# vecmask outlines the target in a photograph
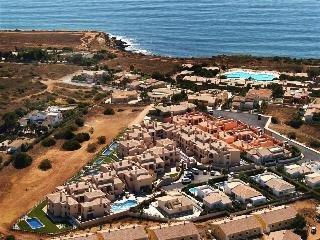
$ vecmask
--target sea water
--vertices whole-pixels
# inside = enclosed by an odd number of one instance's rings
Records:
[[[120,37],[132,44],[128,49],[142,52],[172,56],[210,56],[220,54],[248,54],[266,56],[312,57],[316,58],[320,57],[320,0],[200,0],[194,1],[186,0],[55,0],[0,0],[0,29],[30,29],[55,30],[59,29],[72,30],[95,30],[104,31]]]

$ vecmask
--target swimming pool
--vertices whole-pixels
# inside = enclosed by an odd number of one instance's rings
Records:
[[[192,188],[191,189],[190,187],[189,192],[195,196],[197,195],[197,188],[195,187]]]
[[[27,223],[31,228],[32,229],[34,230],[37,229],[44,227],[44,224],[37,218],[28,218],[25,220]]]
[[[252,80],[259,81],[271,81],[276,78],[277,78],[276,74],[259,72],[245,71],[231,71],[224,74],[228,79],[247,79],[251,78]]]
[[[114,149],[118,147],[118,143],[116,142],[114,142],[110,144],[108,148],[105,149],[102,153],[103,156],[109,156],[112,152]]]
[[[127,199],[129,200],[123,200],[114,202],[111,206],[112,213],[113,212],[118,212],[125,211],[131,208],[132,207],[139,205],[137,201],[132,199]]]

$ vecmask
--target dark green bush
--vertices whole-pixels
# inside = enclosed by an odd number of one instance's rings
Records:
[[[90,139],[90,135],[88,133],[84,132],[82,133],[80,133],[76,134],[75,139],[76,140],[81,143],[85,141],[88,141]]]
[[[115,113],[115,111],[111,108],[106,108],[104,111],[104,115],[114,115]]]
[[[279,123],[279,119],[276,117],[272,117],[271,119],[271,123],[276,124],[278,124]]]
[[[32,162],[32,158],[28,154],[21,152],[22,153],[17,153],[14,155],[13,155],[11,160],[13,165],[16,169],[21,169],[30,166]]]
[[[86,151],[87,149],[87,152],[92,153],[96,151],[97,147],[96,143],[92,143],[88,144]]]
[[[73,138],[74,138],[74,134],[72,130],[69,128],[65,128],[61,129],[54,134],[54,138],[57,139],[64,139],[69,140]]]
[[[49,159],[45,159],[41,161],[38,167],[40,169],[43,171],[46,171],[52,168],[52,165],[50,160]]]
[[[42,146],[47,147],[54,146],[56,143],[56,141],[52,138],[51,137],[49,138],[44,139],[41,143]]]
[[[106,142],[106,137],[104,136],[99,136],[98,139],[98,143],[101,144],[105,144]]]
[[[292,139],[296,139],[296,133],[294,132],[289,132],[288,134],[288,138]]]
[[[76,140],[68,140],[64,142],[62,146],[62,149],[68,151],[73,151],[81,148],[81,147],[80,143]]]
[[[310,141],[310,146],[313,148],[320,148],[320,141],[316,139],[314,139]]]
[[[75,124],[80,127],[84,126],[84,119],[81,117],[77,117],[75,120]]]

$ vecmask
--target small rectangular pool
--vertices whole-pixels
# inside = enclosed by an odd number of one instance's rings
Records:
[[[138,205],[138,202],[135,200],[127,199],[129,200],[123,200],[114,202],[111,206],[112,213],[113,212],[119,212],[128,210],[132,207],[134,207]]]
[[[27,223],[31,228],[32,229],[34,230],[37,229],[44,227],[44,225],[38,218],[32,217],[34,218],[28,218],[25,220]]]

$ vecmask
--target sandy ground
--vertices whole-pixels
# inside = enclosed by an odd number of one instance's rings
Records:
[[[293,119],[298,110],[297,109],[293,107],[289,107],[278,105],[269,105],[267,109],[266,115],[271,115],[278,118],[280,122],[277,124],[271,124],[270,127],[274,130],[281,133],[281,134],[288,135],[288,133],[293,132],[296,134],[296,140],[309,146],[312,139],[320,139],[320,127],[315,125],[313,125],[303,124],[300,128],[296,129],[289,126],[284,123],[292,119]]]
[[[35,146],[29,154],[32,155],[34,160],[32,166],[22,170],[17,170],[10,166],[0,172],[0,232],[8,233],[8,230],[16,220],[30,209],[47,194],[54,191],[55,187],[61,184],[76,173],[89,161],[93,158],[94,154],[86,152],[86,147],[88,143],[96,141],[97,137],[102,135],[106,136],[109,143],[116,135],[130,124],[137,116],[141,111],[132,112],[132,109],[128,107],[122,112],[118,112],[112,116],[106,116],[100,113],[102,110],[92,109],[89,114],[86,123],[85,130],[92,127],[94,131],[89,142],[84,143],[81,149],[71,152],[61,151],[59,148],[60,142],[54,148],[46,149],[39,145]],[[40,171],[37,167],[40,161],[47,158],[52,161],[53,167],[51,170],[44,172]],[[20,239],[40,239],[31,235]],[[101,148],[104,146],[98,146]]]
[[[306,219],[307,220],[307,224],[309,227],[309,232],[307,240],[319,240],[320,238],[320,223],[315,220],[316,214],[316,206],[320,203],[315,200],[312,199],[308,200],[298,201],[292,204],[293,207],[297,210],[299,214],[303,215]],[[310,233],[310,230],[312,226],[316,226],[317,230],[317,233],[313,235],[313,234]]]
[[[0,51],[6,51],[15,50],[16,47],[25,48],[33,48],[37,47],[46,48],[50,47],[61,48],[67,47],[72,48],[76,50],[98,50],[105,49],[107,46],[108,39],[105,39],[104,33],[94,32],[64,32],[36,31],[30,32],[26,31],[18,32],[8,32],[2,31],[0,34]]]

